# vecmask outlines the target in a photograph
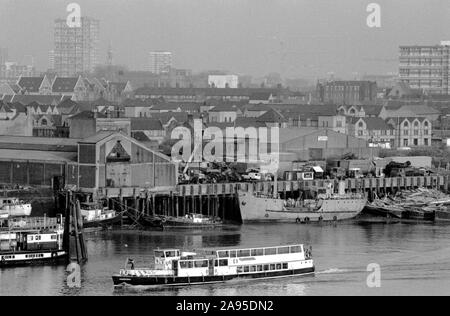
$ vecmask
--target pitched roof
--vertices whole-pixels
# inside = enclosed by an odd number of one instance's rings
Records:
[[[140,99],[134,99],[126,98],[121,104],[121,106],[126,107],[146,107],[152,105],[148,102],[144,101]]]
[[[21,77],[17,84],[21,87],[21,89],[26,91],[30,93],[35,92],[39,92],[39,89],[45,77]]]
[[[98,111],[96,115],[93,111],[84,111],[80,112],[71,116],[70,117],[71,120],[76,120],[83,119],[81,120],[87,119],[102,118],[106,118],[106,115],[102,113],[99,112]]]
[[[256,122],[271,123],[275,123],[286,122],[287,120],[281,113],[273,109],[272,109],[267,112],[263,114],[256,119],[258,121]]]
[[[179,109],[181,109],[179,105],[175,103],[158,103],[160,104],[156,104],[151,107],[152,110],[162,110],[175,111]]]
[[[66,99],[62,101],[56,106],[59,108],[71,108],[79,105],[78,104],[78,103],[70,99]]]
[[[209,112],[235,112],[240,109],[237,106],[228,104],[222,104],[218,105],[209,110]]]
[[[74,92],[74,89],[79,79],[79,77],[56,77],[53,83],[52,88],[52,92],[63,93],[65,92],[70,93]]]
[[[257,93],[252,93],[250,96],[250,100],[269,100],[272,94],[271,92],[255,92]]]
[[[113,89],[118,92],[123,92],[123,91],[126,87],[128,83],[129,82],[109,82],[108,84],[110,89]]]
[[[237,127],[245,127],[243,128],[250,127],[256,127],[254,128],[261,127],[265,127],[265,125],[263,122],[257,121],[257,118],[251,117],[237,117],[235,121],[234,122],[234,126]]]
[[[141,142],[146,142],[150,141],[150,140],[146,134],[142,131],[136,131],[134,132],[133,133],[133,138]]]
[[[337,115],[337,107],[334,105],[305,105],[296,105],[287,109],[282,111],[283,115],[287,117],[299,116],[303,119],[310,118],[316,118],[319,116],[332,116]]]
[[[378,116],[380,113],[383,107],[384,106],[376,105],[365,105],[361,107],[363,108],[366,115],[373,115]]]
[[[9,103],[9,106],[12,108],[16,109],[17,113],[18,112],[26,113],[27,111],[26,106],[25,106],[22,104],[18,102],[13,102],[15,103]]]
[[[42,105],[43,104],[57,104],[62,100],[61,96],[47,95],[19,95],[15,94],[10,101],[11,102],[18,102],[26,106],[27,105],[33,102],[35,102]]]
[[[163,125],[165,125],[173,118],[178,122],[183,123],[188,121],[188,113],[184,112],[162,112],[160,113],[152,113],[151,116],[152,118],[160,120]]]
[[[0,112],[12,113],[13,111],[8,104],[1,102],[0,103]]]
[[[130,118],[131,126],[131,130],[134,131],[158,130],[163,130],[162,122],[158,119],[152,118]]]
[[[365,117],[363,118],[355,117],[353,118],[352,119],[352,123],[355,124],[359,121],[361,120],[365,122],[367,130],[390,130],[394,129],[394,127],[386,122],[386,121],[380,118],[376,117]]]
[[[111,102],[102,97],[101,97],[97,99],[92,102],[93,105],[96,106],[106,106],[113,105],[113,102]]]

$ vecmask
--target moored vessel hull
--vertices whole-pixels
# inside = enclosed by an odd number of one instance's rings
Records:
[[[438,222],[450,222],[450,211],[447,211],[439,210],[434,212],[434,220]]]
[[[309,209],[305,207],[291,208],[284,207],[284,201],[280,199],[276,199],[265,197],[257,197],[247,192],[239,192],[239,202],[241,213],[242,223],[255,222],[312,222],[335,221],[351,219],[357,216],[362,210],[366,204],[366,200],[362,198],[360,199],[324,199],[318,209]]]
[[[24,252],[8,253],[4,253],[0,254],[0,267],[9,267],[31,265],[56,264],[62,263],[68,260],[68,254],[63,250],[56,250],[52,251],[47,251]]]
[[[114,286],[150,286],[155,287],[178,286],[183,286],[198,285],[216,283],[221,283],[233,280],[256,279],[267,279],[289,277],[314,274],[315,270],[314,266],[311,267],[293,270],[260,272],[234,275],[212,275],[187,277],[169,276],[146,277],[130,276],[132,277],[116,275],[112,277],[113,279]]]
[[[112,218],[109,218],[101,220],[84,221],[83,223],[83,227],[86,228],[101,228],[109,226],[114,224],[120,222],[120,221],[122,217],[121,215],[118,215]]]

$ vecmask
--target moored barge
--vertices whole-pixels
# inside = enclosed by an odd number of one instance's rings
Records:
[[[37,264],[56,263],[66,261],[68,256],[63,246],[64,226],[62,216],[55,218],[24,218],[6,221],[3,221],[0,230],[0,267]]]
[[[269,279],[314,274],[315,268],[312,256],[311,249],[305,249],[302,244],[272,247],[237,249],[221,249],[198,254],[194,252],[183,252],[178,249],[159,249],[154,251],[154,268],[134,268],[134,262],[130,269],[121,269],[118,274],[112,276],[114,287],[126,286],[162,287],[173,286],[184,286],[226,282],[232,280],[255,279]]]

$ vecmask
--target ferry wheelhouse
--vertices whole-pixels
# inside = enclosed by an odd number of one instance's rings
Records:
[[[54,263],[67,258],[67,253],[64,249],[63,245],[64,227],[62,216],[55,218],[47,218],[43,217],[37,218],[23,218],[5,221],[2,222],[0,228],[0,267],[33,264]]]
[[[292,277],[302,275],[313,274],[315,270],[311,249],[305,249],[302,244],[272,247],[237,249],[226,249],[207,251],[203,254],[198,254],[194,252],[183,252],[177,249],[154,250],[154,268],[134,268],[134,262],[130,269],[121,269],[117,275],[112,275],[114,286],[153,286],[157,287],[193,285],[224,282],[236,279],[263,279],[287,277]]]

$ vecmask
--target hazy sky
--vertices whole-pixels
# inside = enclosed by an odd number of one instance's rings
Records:
[[[278,72],[287,77],[298,77],[312,79],[326,76],[329,71],[337,75],[350,78],[354,72],[381,74],[397,70],[398,46],[404,44],[435,44],[444,39],[450,39],[450,1],[444,0],[216,0],[0,0],[0,47],[8,47],[10,59],[21,60],[26,55],[33,55],[38,69],[46,69],[48,65],[48,51],[52,49],[53,35],[53,19],[67,17],[66,6],[72,2],[80,3],[82,15],[98,18],[100,22],[100,61],[105,63],[108,44],[112,41],[115,63],[128,65],[131,69],[144,69],[149,50],[168,50],[174,53],[174,66],[193,70],[220,69],[259,76],[272,72]],[[381,5],[381,28],[369,28],[366,24],[366,7],[371,1]]]

